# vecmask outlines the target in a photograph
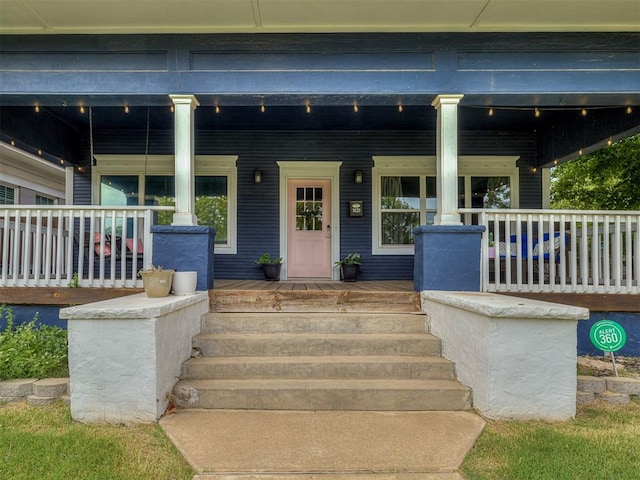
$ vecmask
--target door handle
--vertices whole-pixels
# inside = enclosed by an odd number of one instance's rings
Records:
[[[331,230],[331,226],[329,225],[327,225],[326,230],[326,238],[331,238],[332,236]]]

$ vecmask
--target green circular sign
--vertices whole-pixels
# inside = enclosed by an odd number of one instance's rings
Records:
[[[590,334],[590,338],[594,346],[604,351],[614,352],[622,348],[626,342],[626,333],[622,326],[616,322],[611,320],[602,320],[597,322],[591,327]]]

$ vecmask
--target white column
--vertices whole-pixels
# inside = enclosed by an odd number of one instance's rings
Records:
[[[456,94],[454,95],[438,95],[431,104],[437,111],[436,142],[437,172],[437,212],[434,220],[434,224],[449,225],[462,225],[458,209],[458,141],[457,106],[464,95]]]
[[[74,205],[74,167],[65,167],[65,205]]]
[[[176,213],[174,213],[172,225],[197,225],[197,218],[194,213],[195,209],[195,170],[194,165],[195,135],[194,112],[199,103],[194,95],[169,95],[175,106],[175,181]]]

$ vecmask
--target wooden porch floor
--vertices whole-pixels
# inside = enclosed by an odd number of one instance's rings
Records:
[[[301,279],[282,281],[277,282],[258,280],[234,280],[216,279],[214,282],[214,291],[219,290],[259,290],[282,291],[358,291],[381,292],[413,292],[413,281],[409,280],[375,281],[369,281],[347,282],[312,279]]]

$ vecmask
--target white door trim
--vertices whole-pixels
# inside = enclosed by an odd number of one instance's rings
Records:
[[[284,280],[288,279],[287,270],[287,261],[286,257],[288,244],[287,231],[287,213],[288,191],[287,184],[289,179],[329,179],[331,183],[331,216],[332,220],[331,231],[332,235],[331,250],[331,264],[339,260],[340,252],[340,184],[339,186],[341,161],[329,161],[325,162],[317,161],[302,162],[298,161],[277,161],[280,171],[280,181],[279,185],[280,195],[280,253],[284,259],[280,278]],[[332,269],[332,280],[339,280],[339,273],[336,269]]]

